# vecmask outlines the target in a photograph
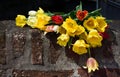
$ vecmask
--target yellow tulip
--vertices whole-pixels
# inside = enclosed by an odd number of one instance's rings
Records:
[[[60,46],[64,46],[65,47],[66,46],[68,42],[70,37],[69,36],[68,34],[61,34],[57,39],[58,41],[57,42]]]
[[[100,32],[104,32],[106,27],[107,27],[107,24],[104,17],[99,17],[101,16],[97,17],[96,16],[96,20],[98,23],[97,30]]]
[[[34,26],[36,27],[34,28],[37,28],[41,30],[45,30],[46,28],[45,24],[46,26],[49,22],[51,18],[51,17],[45,14],[40,14],[38,15],[37,16],[37,20]]]
[[[67,35],[68,34],[71,36],[75,36],[75,31],[77,30],[78,26],[78,25],[75,20],[74,20],[70,17],[68,18],[63,22],[62,27],[67,31]]]
[[[95,29],[98,25],[97,21],[92,17],[90,17],[90,19],[89,17],[87,21],[86,19],[83,23],[83,26],[88,30],[90,30]]]
[[[24,26],[26,23],[26,17],[23,15],[17,15],[16,20],[16,26],[23,27],[24,27]]]
[[[84,40],[77,40],[73,45],[72,50],[76,53],[80,55],[86,53],[87,53],[87,49],[89,46],[90,45],[86,44]]]
[[[91,30],[88,35],[87,38],[87,42],[93,47],[101,46],[102,45],[101,42],[103,38],[101,37],[103,36],[100,36],[97,30]]]

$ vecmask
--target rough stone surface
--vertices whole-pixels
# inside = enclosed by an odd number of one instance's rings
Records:
[[[0,64],[5,64],[6,63],[6,59],[5,50],[0,50]]]
[[[0,30],[0,49],[4,49],[5,47],[5,41],[6,43],[5,38],[5,31]],[[1,25],[0,24],[0,26],[1,26]]]
[[[43,56],[43,48],[41,36],[41,31],[36,29],[32,29],[34,30],[31,30],[31,38],[32,36],[31,40],[32,44],[31,42],[32,48],[32,64],[43,64],[43,58],[42,60]]]
[[[18,31],[14,31],[12,35],[12,45],[13,53],[15,57],[20,57],[18,56],[23,55],[23,53],[25,49],[26,38],[25,35],[26,37],[25,31],[21,30],[21,31],[16,30]]]
[[[3,25],[0,28],[0,73],[0,77],[120,77],[120,40],[120,20],[116,20],[111,23],[110,24],[111,29],[112,29],[115,36],[111,33],[112,38],[108,39],[114,41],[114,43],[106,42],[105,41],[102,48],[97,48],[93,50],[92,51],[92,56],[96,58],[96,59],[99,63],[100,66],[98,70],[92,73],[87,73],[87,69],[83,69],[81,66],[87,64],[85,63],[86,61],[88,56],[87,54],[80,56],[72,52],[71,49],[66,48],[58,46],[56,43],[56,38],[57,37],[53,36],[57,34],[46,34],[48,35],[44,36],[43,32],[37,29],[32,29],[28,27],[22,28],[16,27],[15,25],[15,21],[8,20],[4,21],[0,21],[0,26]],[[111,43],[112,47],[108,47]],[[107,45],[108,49],[105,49]]]
[[[5,56],[6,49],[5,51],[6,47],[6,28],[4,24],[0,23],[0,64],[5,64],[6,62],[6,54]]]

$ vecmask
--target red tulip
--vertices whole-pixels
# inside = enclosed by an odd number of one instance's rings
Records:
[[[81,21],[88,15],[88,11],[84,10],[85,11],[78,10],[76,14],[76,17]]]
[[[62,24],[63,23],[63,19],[62,16],[58,15],[54,15],[53,17],[52,15],[52,21],[56,24]]]

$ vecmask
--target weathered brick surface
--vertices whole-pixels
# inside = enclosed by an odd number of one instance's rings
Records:
[[[73,71],[71,70],[57,71],[44,71],[30,70],[14,70],[13,73],[13,77],[70,77],[72,75]]]
[[[43,64],[43,48],[41,36],[41,31],[36,29],[32,29],[34,30],[31,30],[31,40],[32,44],[31,42],[32,48],[32,64]]]
[[[24,50],[25,50],[26,36],[25,31],[20,30],[22,31],[18,30],[16,31],[12,34],[12,48],[14,56],[15,57],[20,57],[18,56],[23,55]]]
[[[120,40],[120,25],[119,27],[120,21],[116,21],[112,23],[110,25],[112,29],[115,29],[114,34],[115,32],[115,36],[113,36],[110,40],[116,37],[116,41],[117,45],[113,45],[113,43],[111,48],[105,49],[107,45],[108,47],[111,43],[108,42],[107,44],[106,42],[102,45],[104,46],[103,48],[99,48],[92,50],[93,57],[95,57],[99,64],[99,70],[91,73],[89,74],[87,73],[87,69],[82,69],[81,67],[82,65],[86,65],[86,61],[88,57],[88,55],[87,54],[83,55],[78,55],[72,52],[71,49],[61,47],[57,44],[56,43],[57,35],[53,33],[49,33],[45,36],[44,37],[43,32],[37,29],[32,29],[27,27],[23,28],[15,27],[15,23],[14,21],[10,21],[6,20],[8,21],[1,21],[5,24],[0,25],[0,71],[0,77],[120,77],[120,68],[119,70],[120,64]],[[31,62],[32,59],[32,64]],[[7,28],[7,32],[6,30]]]

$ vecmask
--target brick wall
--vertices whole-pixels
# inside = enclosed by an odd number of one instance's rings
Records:
[[[78,56],[66,48],[61,47],[56,44],[56,38],[54,35],[56,34],[51,34],[44,36],[42,32],[40,30],[36,29],[32,29],[28,27],[22,28],[17,27],[15,26],[15,22],[10,20],[6,20],[8,21],[0,21],[0,77],[120,77],[120,32],[120,21],[113,21],[111,24],[111,28],[116,30],[114,32],[116,36],[116,41],[117,45],[112,45],[112,53],[111,51],[107,52],[105,52],[104,48],[95,50],[99,52],[93,52],[97,55],[93,55],[99,60],[100,67],[99,71],[93,72],[95,73],[88,74],[86,69],[82,69],[81,66],[81,65],[85,64],[86,58],[87,60],[87,55]]]

